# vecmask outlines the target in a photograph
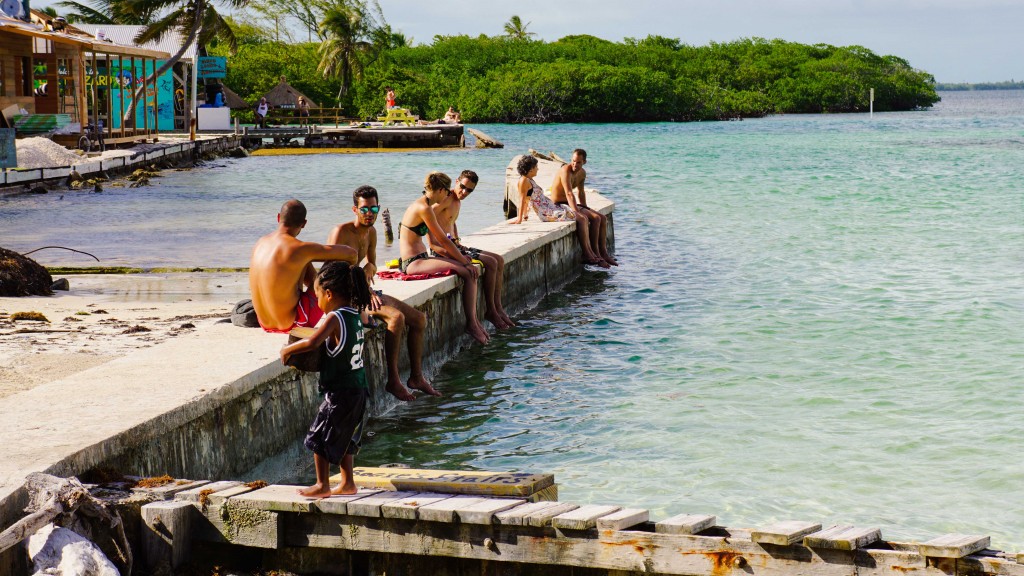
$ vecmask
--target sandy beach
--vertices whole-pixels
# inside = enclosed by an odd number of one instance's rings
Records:
[[[227,321],[233,304],[248,295],[247,274],[177,273],[173,274],[68,275],[71,288],[68,292],[56,292],[52,297],[0,298],[0,398],[21,392],[42,384],[63,378],[172,338],[190,338],[219,322]],[[39,312],[50,322],[10,319],[17,312]]]

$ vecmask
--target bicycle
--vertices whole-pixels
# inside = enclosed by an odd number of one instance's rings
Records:
[[[94,124],[90,123],[85,127],[85,131],[78,141],[78,147],[84,152],[88,154],[92,151],[94,147],[101,153],[105,151],[105,146],[103,129]]]

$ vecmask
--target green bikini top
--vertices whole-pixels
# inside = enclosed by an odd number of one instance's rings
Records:
[[[425,236],[429,233],[429,229],[425,222],[424,222],[419,225],[412,227],[406,226],[403,222],[400,226],[408,229],[420,236]],[[401,232],[399,229],[399,238]]]

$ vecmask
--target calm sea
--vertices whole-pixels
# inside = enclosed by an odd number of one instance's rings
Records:
[[[0,246],[22,250],[55,243],[93,252],[107,263],[186,266],[245,265],[253,239],[273,228],[275,211],[285,197],[297,196],[310,206],[309,239],[323,241],[332,225],[349,217],[349,194],[358,184],[374,183],[396,216],[417,195],[426,171],[476,169],[484,181],[466,206],[466,231],[498,221],[504,168],[512,155],[533,148],[566,154],[577,145],[589,149],[591,184],[616,201],[615,223],[620,267],[611,273],[590,271],[561,294],[550,296],[521,317],[522,327],[452,361],[434,380],[445,398],[422,398],[376,422],[358,463],[554,472],[562,500],[647,507],[655,518],[685,512],[716,514],[723,525],[752,527],[787,518],[880,526],[886,538],[924,539],[947,532],[992,534],[994,546],[1024,552],[1024,130],[1024,91],[946,93],[933,111],[874,115],[782,116],[741,122],[623,125],[485,126],[484,130],[508,144],[506,150],[384,155],[255,158],[217,162],[220,167],[169,174],[143,189],[0,199]],[[309,457],[298,450],[273,466],[284,475],[307,476]],[[79,256],[49,252],[40,258],[47,263],[86,264]]]

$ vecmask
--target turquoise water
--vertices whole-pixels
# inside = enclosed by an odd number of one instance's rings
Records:
[[[611,273],[593,271],[522,316],[523,327],[453,361],[435,379],[445,398],[422,398],[376,422],[358,463],[555,472],[562,500],[647,507],[655,518],[683,512],[715,513],[726,526],[755,526],[786,519],[878,525],[886,538],[924,539],[947,532],[992,534],[994,546],[1024,552],[1024,274],[1024,92],[948,93],[934,111],[883,115],[784,116],[744,122],[680,124],[484,127],[509,146],[504,150],[378,156],[250,159],[222,162],[223,168],[171,174],[147,189],[0,199],[0,245],[22,250],[52,242],[109,255],[114,261],[133,264],[244,265],[253,239],[273,226],[273,215],[284,196],[295,195],[311,206],[308,238],[321,241],[335,222],[347,218],[347,193],[363,181],[376,184],[397,213],[416,195],[426,170],[475,168],[485,180],[467,207],[467,230],[498,219],[504,167],[512,155],[529,147],[566,153],[578,144],[589,149],[591,184],[616,201],[617,252],[623,265]]]

